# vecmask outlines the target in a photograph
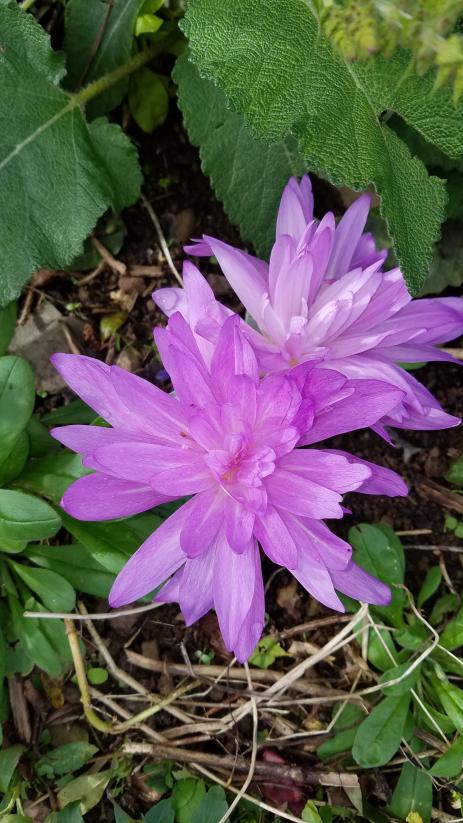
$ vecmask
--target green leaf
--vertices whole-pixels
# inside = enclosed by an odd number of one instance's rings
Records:
[[[177,823],[193,823],[193,814],[195,810],[200,804],[206,793],[205,785],[203,781],[195,778],[187,778],[179,781],[174,786],[171,799],[174,810]]]
[[[301,813],[301,820],[307,823],[324,823],[315,804],[310,800],[308,800]]]
[[[457,486],[463,486],[463,454],[452,464],[446,478],[449,482]]]
[[[0,465],[0,486],[4,486],[9,484],[20,474],[26,463],[29,453],[29,438],[26,431],[22,431],[12,445],[9,454],[4,454],[4,458]]]
[[[0,355],[4,355],[12,339],[15,327],[17,314],[17,306],[16,302],[12,302],[0,309]]]
[[[0,306],[14,299],[30,275],[41,266],[57,269],[66,267],[81,250],[82,242],[108,207],[118,208],[133,203],[138,196],[141,178],[134,148],[118,126],[102,121],[86,124],[79,97],[71,97],[56,85],[63,74],[62,58],[51,51],[48,35],[32,15],[23,13],[15,3],[0,6],[0,23],[3,51],[0,66],[0,85],[2,89],[0,118],[9,124],[0,137],[0,185],[5,206],[0,236],[0,269],[3,273],[0,286]]]
[[[129,88],[128,102],[131,113],[137,123],[144,132],[151,133],[164,122],[168,114],[169,98],[165,80],[160,76],[149,69],[143,67],[131,76]]]
[[[442,579],[442,573],[438,565],[427,570],[425,579],[418,594],[417,603],[418,607],[421,608],[427,600],[435,594],[439,587]]]
[[[422,768],[418,768],[408,762],[403,765],[399,779],[392,796],[390,804],[390,809],[393,815],[403,820],[407,819],[411,813],[416,812],[420,815],[423,823],[430,823],[431,819],[433,790],[431,777]]]
[[[105,683],[108,679],[108,673],[106,669],[99,667],[92,667],[87,670],[87,676],[88,680],[91,684],[96,686]]]
[[[160,801],[153,806],[143,817],[143,823],[174,823],[175,815],[175,811],[172,805],[171,798],[167,798]]]
[[[388,670],[393,665],[397,658],[398,653],[391,636],[391,632],[381,624],[377,624],[376,631],[372,629],[369,633],[368,640],[367,658],[376,668],[382,671]]]
[[[212,786],[195,809],[192,816],[192,823],[218,823],[226,812],[228,808],[225,792],[221,786]]]
[[[357,732],[352,750],[352,755],[356,763],[366,768],[384,765],[392,757],[399,747],[403,734],[409,708],[410,696],[406,695],[387,697],[374,707],[370,714],[360,725]]]
[[[249,659],[249,662],[253,665],[259,668],[266,669],[275,663],[276,659],[278,658],[291,656],[284,650],[275,638],[270,635],[260,639],[257,647]]]
[[[65,28],[64,49],[66,56],[67,76],[65,82],[66,89],[74,90],[95,80],[128,61],[132,53],[135,21],[143,0],[113,0],[110,6],[103,0],[94,0],[89,4],[87,0],[69,0],[65,8]],[[89,103],[87,107],[88,117],[92,119],[110,111],[120,104],[127,92],[128,82],[127,77],[110,88]]]
[[[276,0],[270,5],[264,0],[236,0],[232,4],[219,0],[190,0],[182,27],[188,37],[192,58],[203,76],[217,83],[227,96],[233,109],[244,114],[255,133],[271,142],[282,140],[290,131],[297,136],[305,161],[310,168],[321,171],[335,183],[346,184],[357,190],[364,189],[372,182],[380,195],[382,214],[387,220],[399,262],[410,289],[416,293],[426,278],[433,246],[443,219],[446,196],[444,181],[429,176],[423,163],[411,154],[405,143],[388,126],[382,114],[395,111],[428,141],[452,157],[460,157],[463,150],[462,106],[454,107],[450,88],[435,90],[433,71],[419,77],[409,70],[410,58],[406,51],[397,51],[390,60],[377,55],[366,61],[346,62],[334,52],[322,31],[313,6],[303,0]]]
[[[347,703],[335,721],[332,732],[333,736],[329,738],[317,748],[317,755],[322,758],[327,758],[342,752],[350,751],[352,747],[357,731],[359,725],[365,718],[365,712],[358,706],[352,703]],[[338,706],[333,710],[337,712]]]
[[[41,540],[52,536],[57,532],[61,525],[60,517],[48,503],[34,496],[22,492],[4,489],[0,489],[0,541],[3,537],[15,540]]]
[[[31,458],[39,458],[51,453],[56,453],[60,448],[60,444],[50,436],[49,432],[46,426],[39,420],[37,416],[33,415],[30,419],[27,425],[26,430],[29,440],[29,453]]]
[[[455,611],[459,604],[459,598],[457,595],[450,593],[446,593],[437,599],[433,607],[430,617],[430,623],[434,626],[438,625],[446,614]],[[462,632],[462,638],[463,636],[463,630]]]
[[[94,422],[97,416],[94,410],[89,407],[81,399],[77,399],[65,405],[53,410],[42,416],[41,421],[48,426],[52,426],[78,424],[90,424]]]
[[[431,262],[429,273],[420,292],[420,296],[436,293],[440,293],[449,287],[458,288],[463,284],[463,249],[462,224],[454,220],[449,220],[442,226],[442,235],[439,243],[435,246],[433,258]]]
[[[33,410],[35,398],[34,376],[31,368],[27,362],[20,357],[12,356],[0,357],[0,483],[2,483],[4,474],[3,466],[7,464],[21,434],[27,425]],[[8,473],[7,467],[4,472]]]
[[[95,559],[91,550],[81,544],[70,544],[63,546],[46,546],[30,545],[24,555],[32,562],[44,568],[50,569],[58,574],[70,583],[75,590],[99,597],[106,598],[114,581],[114,572],[109,572]],[[115,550],[113,557],[113,566],[120,571],[128,558]]]
[[[386,695],[390,695],[397,696],[408,693],[416,684],[420,675],[420,666],[415,667],[410,674],[405,674],[410,667],[410,660],[399,665],[389,669],[381,675],[379,682],[382,688],[382,692]],[[399,682],[388,686],[384,684],[395,680],[399,680]]]
[[[440,777],[456,777],[461,774],[463,767],[463,738],[459,735],[456,739],[434,764],[430,770],[430,774]]]
[[[74,772],[82,768],[87,762],[98,750],[96,746],[83,741],[78,741],[61,745],[39,758],[34,765],[34,769],[37,775],[51,779],[55,776],[60,776]]]
[[[355,561],[368,572],[389,585],[396,583],[403,583],[405,562],[403,548],[399,539],[389,527],[361,524],[349,530],[348,538],[355,551]],[[374,607],[373,612],[399,627],[403,624],[403,607],[405,603],[405,592],[392,586],[392,596],[391,605],[384,607]]]
[[[49,621],[23,617],[23,607],[15,597],[9,597],[9,604],[14,630],[23,649],[34,663],[54,678],[59,678],[71,656],[67,642],[62,621],[53,620]],[[67,646],[67,660],[64,656],[66,646],[58,647],[57,636],[58,632]],[[31,597],[30,607],[34,609],[35,602]],[[52,626],[44,625],[51,622]]]
[[[461,733],[463,732],[463,691],[449,682],[444,678],[433,678],[433,686],[446,713],[454,725],[455,729]]]
[[[84,819],[81,814],[79,801],[66,805],[65,808],[59,811],[53,812],[46,817],[46,823],[84,823]]]
[[[98,773],[86,774],[76,778],[65,785],[58,793],[58,799],[61,809],[72,802],[80,801],[80,809],[83,814],[98,805],[109,782],[112,776],[112,770],[108,769]]]
[[[57,454],[47,455],[36,460],[30,461],[20,476],[16,478],[15,485],[28,491],[48,497],[56,503],[59,503],[64,493],[73,481],[90,473],[90,471],[82,466],[82,460],[80,456],[66,451],[63,451]]]
[[[16,562],[10,561],[10,566],[26,585],[34,592],[49,611],[64,612],[69,612],[74,609],[76,596],[73,588],[65,579],[55,572],[46,569],[29,567]]]
[[[440,645],[449,650],[452,651],[463,645],[463,606],[462,606],[455,617],[448,623],[440,637]]]
[[[87,522],[75,520],[62,512],[63,524],[71,534],[91,552],[94,559],[100,563],[106,570],[116,574],[120,571],[121,565],[139,548],[141,541],[137,532],[131,528],[127,521],[105,522]]]
[[[5,793],[7,792],[15,770],[22,755],[25,750],[25,746],[18,744],[7,747],[7,749],[0,751],[0,792]]]
[[[245,241],[252,242],[259,254],[267,254],[274,240],[277,209],[283,189],[291,175],[300,175],[307,169],[297,149],[297,141],[291,136],[273,143],[255,137],[247,126],[243,116],[229,110],[225,95],[212,82],[202,79],[197,69],[188,59],[188,55],[184,53],[178,60],[173,73],[173,78],[178,86],[178,101],[190,140],[200,151],[202,169],[210,178],[213,189],[222,202],[231,222],[238,225]]]

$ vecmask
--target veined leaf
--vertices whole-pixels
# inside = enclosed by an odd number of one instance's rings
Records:
[[[78,98],[70,96],[56,85],[64,73],[63,58],[52,52],[47,34],[32,16],[21,11],[15,2],[0,4],[0,29],[2,33],[2,52],[0,64],[0,119],[9,125],[0,134],[0,205],[3,217],[0,229],[0,306],[13,300],[30,275],[41,266],[64,268],[80,252],[83,241],[105,210],[111,206],[118,209],[135,201],[139,192],[141,177],[134,148],[118,126],[102,121],[87,124]]]
[[[189,39],[191,57],[202,76],[215,82],[225,93],[233,109],[244,114],[255,135],[276,143],[291,133],[296,136],[308,167],[321,172],[333,182],[361,190],[373,183],[381,198],[381,211],[387,221],[397,257],[411,292],[416,293],[426,278],[435,240],[444,216],[446,198],[444,181],[428,175],[425,166],[387,124],[384,113],[396,112],[429,142],[451,157],[460,157],[463,150],[463,106],[454,107],[450,89],[434,90],[434,72],[419,77],[409,70],[409,53],[400,50],[388,60],[378,55],[364,62],[349,63],[334,53],[320,26],[313,4],[303,0],[239,0],[229,3],[218,0],[190,0],[182,28]]]
[[[302,175],[307,168],[297,148],[297,140],[289,135],[284,141],[273,143],[255,137],[245,122],[243,115],[230,111],[224,94],[210,81],[201,78],[199,71],[188,59],[188,55],[184,53],[178,60],[173,73],[173,78],[178,86],[178,101],[191,142],[199,148],[203,172],[209,176],[216,195],[220,198],[231,221],[239,227],[244,240],[252,243],[259,254],[266,255],[274,240],[277,209],[283,189],[291,175]]]
[[[366,768],[384,765],[394,754],[398,748],[403,735],[410,702],[410,695],[388,696],[375,706],[370,714],[359,726],[352,749],[352,755],[356,763]]]

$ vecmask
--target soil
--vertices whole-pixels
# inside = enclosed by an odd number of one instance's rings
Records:
[[[166,387],[166,378],[153,352],[151,332],[153,325],[165,322],[149,297],[151,289],[175,283],[159,248],[157,237],[145,207],[140,203],[125,212],[126,239],[117,259],[131,266],[152,266],[154,275],[128,279],[107,267],[87,283],[88,271],[51,273],[44,285],[36,285],[30,311],[44,298],[56,306],[62,314],[77,317],[81,322],[81,336],[75,341],[82,352],[113,364],[125,351],[135,372]],[[423,546],[458,545],[455,536],[444,528],[446,510],[429,495],[428,481],[451,491],[446,476],[450,462],[463,452],[463,428],[437,432],[401,432],[395,449],[368,430],[332,439],[331,444],[395,470],[405,477],[411,491],[407,498],[392,499],[377,496],[351,495],[345,504],[352,508],[352,515],[331,525],[344,536],[351,525],[362,522],[385,523],[402,533],[407,553],[409,584],[415,590],[431,564],[438,562],[438,555]],[[145,194],[157,213],[177,268],[181,268],[183,257],[181,246],[190,236],[208,233],[242,246],[237,230],[230,224],[201,170],[198,155],[188,142],[177,114],[151,137],[135,133],[147,179]],[[214,615],[210,615],[191,628],[186,629],[175,606],[164,606],[155,612],[97,624],[103,640],[118,664],[148,689],[161,694],[168,694],[177,682],[170,673],[154,674],[127,663],[126,648],[159,660],[184,663],[183,651],[193,661],[198,650],[213,652],[215,664],[225,664],[230,658],[222,646]],[[290,575],[265,562],[268,620],[265,633],[285,631],[299,623],[334,616],[295,585]],[[434,393],[448,412],[460,415],[463,408],[463,371],[457,365],[439,363],[422,367],[417,377]],[[68,682],[65,688],[65,708],[43,713],[35,733],[46,723],[50,729],[80,726],[77,688]],[[316,680],[328,682],[331,688],[347,688],[349,676],[344,655],[316,668]],[[216,266],[206,260],[201,266],[218,296],[237,311],[241,308]],[[249,739],[251,728],[248,721],[216,743],[205,743],[206,751],[233,754],[240,741]],[[316,198],[321,214],[330,208],[339,214],[343,207],[338,192],[315,178]],[[100,329],[101,318],[133,304],[117,335],[103,341]],[[295,712],[296,720],[307,728],[325,724],[331,709],[314,707],[313,712]],[[340,627],[323,623],[308,634],[296,638],[322,646]],[[461,554],[445,554],[447,570],[457,589],[461,589],[462,575]],[[147,807],[131,784],[119,801],[133,815]],[[298,764],[316,763],[311,753],[319,740],[308,737],[296,756]],[[163,731],[173,723],[171,715],[161,711],[151,722],[152,728]],[[42,398],[43,410],[66,402],[70,395],[65,390],[62,395]],[[234,689],[216,690],[215,700],[234,702]],[[91,610],[107,611],[105,602],[89,604]],[[94,643],[88,642],[88,653],[97,661]],[[284,667],[285,659],[274,664],[273,669]],[[112,680],[105,691],[116,689]],[[108,749],[118,745],[109,738]]]

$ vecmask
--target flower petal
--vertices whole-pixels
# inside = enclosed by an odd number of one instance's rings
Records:
[[[345,570],[341,571],[338,570],[330,572],[335,588],[339,591],[348,596],[363,602],[381,606],[388,605],[391,600],[391,593],[389,587],[369,574],[352,561]]]
[[[180,541],[182,549],[188,558],[194,558],[203,553],[208,551],[213,544],[223,520],[223,514],[222,495],[217,487],[195,495],[192,499],[185,504],[188,510],[188,518],[180,534]]]
[[[276,508],[269,506],[266,512],[257,516],[254,528],[254,532],[264,551],[273,562],[286,568],[292,569],[297,565],[298,553],[296,545],[293,538],[284,521]]]
[[[306,479],[342,494],[356,489],[363,488],[363,484],[371,475],[371,470],[365,461],[356,461],[351,455],[349,460],[347,454],[331,450],[305,449],[296,449],[280,459],[279,464],[280,468],[293,472]]]
[[[87,521],[95,521],[117,519],[140,513],[171,499],[146,485],[96,473],[76,480],[65,492],[61,502],[63,509],[74,518]]]
[[[214,595],[214,606],[217,614],[222,635],[227,649],[232,651],[239,638],[245,620],[251,607],[256,585],[256,575],[261,574],[257,548],[255,541],[251,541],[246,549],[240,554],[232,551],[222,530],[217,537],[213,579]]]
[[[340,505],[342,498],[338,493],[294,473],[281,469],[277,469],[274,474],[266,478],[266,489],[273,504],[294,514],[318,519],[327,518],[342,518],[342,510]]]
[[[118,607],[133,602],[154,590],[169,577],[185,562],[186,558],[180,547],[180,532],[189,513],[183,505],[163,523],[142,545],[129,560],[118,575],[109,595],[109,602],[112,607]]]
[[[363,494],[375,494],[384,495],[392,497],[399,496],[407,496],[409,491],[407,485],[397,473],[387,468],[368,461],[363,460],[343,451],[329,449],[324,452],[344,456],[351,464],[361,465],[369,469],[370,473],[357,490]]]

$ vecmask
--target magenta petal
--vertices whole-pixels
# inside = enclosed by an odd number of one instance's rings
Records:
[[[297,568],[292,570],[292,573],[302,585],[313,597],[326,606],[340,612],[344,612],[345,608],[336,593],[334,589],[333,583],[330,575],[334,573],[328,571],[326,567],[313,561],[309,554],[303,552],[299,552],[299,560]]]
[[[63,509],[74,518],[87,521],[96,521],[122,518],[146,511],[171,499],[164,495],[154,491],[149,486],[97,473],[76,480],[66,491],[61,502]]]
[[[327,518],[342,518],[342,511],[340,506],[341,496],[333,490],[325,488],[292,472],[277,469],[274,474],[267,478],[266,486],[270,498],[273,504],[294,514],[318,519]]]
[[[312,220],[313,212],[313,198],[310,179],[308,175],[304,175],[299,185],[296,177],[291,177],[288,183],[284,188],[277,217],[276,232],[277,239],[282,235],[290,235],[297,243],[304,231],[308,222]]]
[[[326,279],[337,279],[350,270],[352,261],[355,251],[363,232],[370,207],[371,200],[369,195],[362,195],[349,207],[341,219],[336,229],[333,247],[326,275]]]
[[[231,550],[222,532],[217,538],[213,580],[214,594],[214,606],[217,614],[222,635],[227,649],[232,651],[239,638],[242,627],[251,606],[256,586],[256,576],[261,573],[257,546],[253,540],[241,555]]]
[[[362,488],[364,483],[371,475],[371,469],[365,461],[356,460],[346,453],[330,450],[320,450],[313,448],[309,449],[297,449],[280,459],[279,464],[281,468],[295,473],[299,476],[342,494],[351,491]]]
[[[242,504],[229,495],[223,495],[223,513],[226,539],[232,549],[239,553],[243,552],[248,545],[252,538],[255,520],[255,515]]]
[[[185,562],[186,558],[180,547],[180,532],[187,516],[184,505],[175,512],[149,537],[129,560],[118,575],[109,595],[109,602],[112,607],[118,607],[133,602],[154,590],[169,577]]]
[[[237,659],[240,663],[244,663],[250,656],[255,649],[261,637],[265,618],[265,611],[264,590],[259,555],[256,551],[254,558],[256,564],[255,585],[250,607],[242,624],[240,632],[233,649]]]
[[[370,473],[357,490],[363,494],[375,494],[384,495],[392,497],[399,496],[407,496],[409,491],[407,485],[397,473],[387,468],[368,461],[362,460],[346,452],[331,449],[325,451],[335,454],[344,456],[349,462],[356,464],[360,464],[370,469]]]
[[[272,561],[289,569],[293,569],[297,565],[298,557],[298,553],[296,545],[293,538],[284,521],[276,509],[269,506],[266,512],[257,516],[255,525],[254,532],[264,551]]]
[[[68,448],[76,452],[83,454],[104,446],[112,444],[121,444],[125,442],[136,442],[141,443],[147,440],[140,434],[132,434],[119,429],[110,428],[101,426],[85,425],[71,425],[57,427],[50,430],[50,434],[57,440]]]
[[[324,523],[313,519],[297,517],[286,512],[280,512],[298,548],[298,556],[305,555],[308,563],[311,558],[318,565],[324,565],[329,569],[345,569],[351,559],[352,551],[350,544],[333,534]]]
[[[223,520],[222,494],[216,487],[215,489],[197,494],[194,498],[185,504],[188,512],[187,520],[180,534],[180,541],[182,549],[188,558],[194,558],[210,549],[216,537]]]
[[[346,595],[362,602],[381,606],[388,605],[391,600],[391,593],[389,587],[369,574],[352,561],[344,571],[331,571],[331,576],[336,589]]]
[[[197,621],[213,607],[213,590],[214,548],[196,558],[188,560],[183,568],[179,588],[179,603],[186,625],[190,625]]]
[[[243,304],[254,318],[259,322],[263,298],[267,292],[268,286],[262,275],[262,267],[255,262],[250,256],[214,238],[206,237],[208,242],[225,276]]]

